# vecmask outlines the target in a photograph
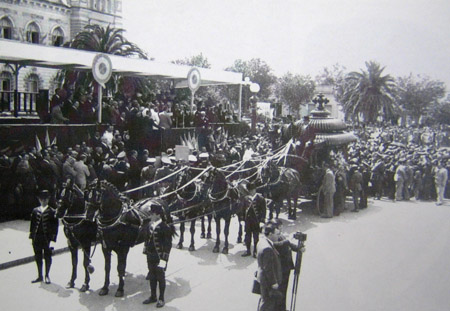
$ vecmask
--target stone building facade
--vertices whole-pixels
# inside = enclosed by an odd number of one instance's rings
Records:
[[[122,28],[122,0],[0,0],[0,38],[50,46],[60,46],[70,40],[88,24],[98,24],[104,26],[110,25],[116,28]],[[28,66],[20,69],[18,79],[18,92],[37,93],[42,89],[48,90],[52,93],[55,87],[52,83],[56,70]],[[13,69],[6,64],[0,64],[0,92],[15,91],[15,77]]]

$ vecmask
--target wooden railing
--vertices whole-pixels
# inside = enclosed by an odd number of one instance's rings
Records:
[[[36,105],[38,93],[27,92],[9,91],[0,91],[0,113],[3,115],[11,115],[16,117],[26,115],[37,115]]]

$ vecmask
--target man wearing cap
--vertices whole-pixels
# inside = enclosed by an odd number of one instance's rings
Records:
[[[282,277],[282,281],[279,288],[283,296],[279,301],[279,309],[276,310],[285,311],[286,309],[286,301],[287,291],[291,270],[295,269],[294,263],[292,257],[292,252],[304,252],[305,248],[301,246],[297,245],[293,243],[285,237],[282,233],[282,228],[283,224],[280,219],[274,219],[270,221],[275,227],[275,233],[277,237],[276,241],[273,243],[274,247],[278,252],[281,265]]]
[[[145,242],[144,247],[144,254],[146,254],[149,273],[150,293],[151,291],[150,297],[143,302],[143,304],[157,303],[155,307],[160,308],[165,305],[164,297],[166,285],[165,274],[172,245],[172,238],[175,232],[174,228],[166,223],[166,216],[163,207],[158,205],[152,205],[151,210],[150,223],[148,229],[148,237]],[[157,298],[157,287],[159,287],[159,298]]]
[[[280,260],[278,252],[272,244],[278,240],[278,236],[275,232],[276,227],[269,223],[263,229],[264,237],[259,242],[257,246],[257,261],[258,265],[257,278],[260,284],[261,292],[261,296],[258,311],[271,311],[276,310],[282,298],[282,294],[279,289],[282,282],[282,273]]]
[[[126,183],[128,182],[128,175],[130,166],[126,159],[126,153],[123,151],[117,155],[118,162],[115,164],[114,168],[116,172],[116,181],[114,184],[120,191],[124,191],[126,187]]]
[[[172,163],[168,156],[164,154],[161,158],[161,162],[163,166],[157,169],[155,173],[155,181],[162,179],[167,176],[173,173],[172,168],[171,170],[170,166]],[[171,177],[160,182],[155,185],[157,193],[157,195],[160,195],[164,193],[169,186],[172,180]]]
[[[154,180],[156,169],[154,165],[155,165],[156,159],[154,158],[148,158],[145,165],[142,169],[140,174],[141,184],[142,185],[144,185],[153,182]],[[142,193],[144,197],[148,197],[153,196],[154,192],[153,194],[154,189],[152,185],[151,187],[147,187],[143,189]]]
[[[251,255],[251,246],[252,236],[254,241],[253,250],[253,257],[256,258],[257,246],[259,239],[260,226],[260,222],[264,223],[266,216],[266,201],[264,197],[260,194],[256,192],[256,186],[252,183],[248,183],[247,188],[249,194],[244,198],[246,206],[244,213],[245,229],[245,236],[244,240],[246,247],[246,252],[240,256],[246,257]]]
[[[40,206],[33,209],[31,217],[29,238],[32,240],[35,260],[37,266],[38,274],[37,279],[33,280],[32,283],[42,282],[44,280],[42,271],[43,265],[43,259],[45,259],[45,283],[50,284],[49,274],[52,261],[52,248],[50,248],[50,241],[56,242],[56,239],[58,231],[58,220],[56,217],[56,210],[49,206],[50,194],[49,190],[42,190],[38,196]]]

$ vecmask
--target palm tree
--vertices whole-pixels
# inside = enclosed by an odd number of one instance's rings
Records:
[[[367,71],[361,70],[361,72],[351,72],[345,77],[344,93],[342,102],[346,116],[359,121],[359,117],[362,116],[365,122],[371,123],[376,121],[378,116],[382,115],[386,121],[397,115],[398,109],[394,97],[395,83],[393,78],[389,75],[382,76],[383,68],[378,63],[371,61],[366,63]]]
[[[138,46],[125,39],[123,35],[124,30],[119,28],[111,28],[109,25],[105,28],[98,25],[87,25],[84,30],[78,33],[72,41],[67,43],[65,46],[71,48],[129,57],[136,57],[144,59],[148,59],[146,53],[141,50]],[[75,97],[90,90],[96,85],[92,84],[94,80],[91,71],[86,72],[69,70],[62,70],[58,76],[62,84],[68,88],[73,89]],[[138,90],[148,90],[148,80],[142,78],[124,77],[114,74],[106,86],[107,92],[116,92],[120,87],[125,85],[134,92]]]

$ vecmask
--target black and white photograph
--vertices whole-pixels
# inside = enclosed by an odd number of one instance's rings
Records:
[[[450,307],[450,189],[447,182],[450,171],[450,2],[441,0],[190,0],[0,0],[0,298],[2,310],[93,311],[163,310],[172,311],[400,311],[445,311]]]

